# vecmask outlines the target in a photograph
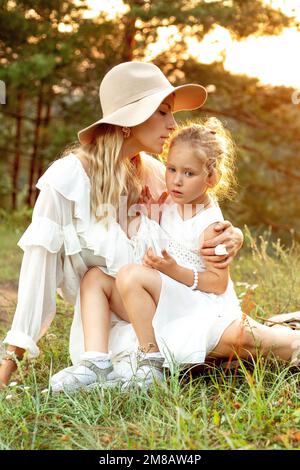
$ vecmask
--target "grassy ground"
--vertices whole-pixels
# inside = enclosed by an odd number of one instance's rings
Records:
[[[59,299],[58,313],[50,330],[40,343],[42,353],[37,360],[24,366],[15,377],[20,383],[0,392],[0,449],[300,449],[300,373],[292,371],[271,357],[265,360],[259,357],[252,371],[242,366],[236,371],[228,371],[212,368],[197,376],[177,374],[164,386],[154,387],[149,395],[133,391],[122,394],[117,390],[81,392],[71,396],[52,396],[48,389],[49,375],[68,364],[67,348],[68,334],[72,316],[72,308]],[[238,294],[243,301],[244,309],[255,318],[300,308],[300,246],[294,246],[289,249],[263,241],[258,244],[248,236],[245,246],[232,271]],[[0,252],[1,336],[7,330],[15,305],[15,294],[21,257],[21,251],[15,247],[20,232],[11,227],[0,226]]]

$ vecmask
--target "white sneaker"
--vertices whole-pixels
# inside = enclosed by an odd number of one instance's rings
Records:
[[[269,318],[265,319],[264,323],[268,326],[287,326],[291,328],[292,329],[299,330],[300,328],[300,311],[294,311],[296,312],[285,313],[276,315]]]
[[[64,369],[53,376],[50,381],[51,387],[53,393],[64,392],[71,393],[81,389],[89,389],[97,387],[106,388],[117,386],[121,382],[121,378],[114,372],[113,366],[111,360],[104,360],[108,365],[102,368],[97,366],[95,363],[90,360],[82,360],[75,366]]]
[[[161,383],[165,381],[165,377],[163,369],[163,364],[165,360],[163,357],[156,358],[152,357],[145,357],[142,359],[138,358],[137,363],[137,368],[135,373],[130,380],[125,381],[122,386],[121,391],[126,391],[133,387],[138,387],[147,391],[153,383]]]

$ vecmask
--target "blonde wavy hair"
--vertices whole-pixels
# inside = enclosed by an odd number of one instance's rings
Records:
[[[103,211],[103,207],[110,204],[116,212],[118,221],[119,215],[120,196],[127,196],[127,209],[138,202],[142,187],[142,181],[143,167],[141,158],[139,155],[135,157],[135,163],[127,157],[122,156],[121,148],[124,141],[124,137],[120,127],[107,124],[103,124],[96,129],[95,135],[90,145],[82,145],[78,144],[72,151],[83,163],[86,162],[88,167],[88,173],[91,184],[91,211],[97,220],[103,220],[107,223],[107,215]]]
[[[208,190],[216,200],[229,199],[233,197],[236,193],[235,188],[237,183],[235,175],[235,146],[229,132],[224,127],[221,121],[214,117],[203,121],[189,121],[178,127],[170,137],[168,144],[168,151],[179,142],[185,142],[193,151],[194,155],[203,161],[208,176],[212,176],[212,172],[216,172],[218,183],[213,187]]]

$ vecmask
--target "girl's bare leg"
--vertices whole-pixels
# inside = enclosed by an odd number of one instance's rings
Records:
[[[291,330],[290,328],[284,326],[275,328],[266,326],[259,323],[248,316],[244,321],[238,320],[234,321],[225,331],[215,349],[210,353],[208,357],[217,358],[227,358],[232,356],[232,353],[236,353],[240,358],[245,359],[256,355],[258,350],[265,356],[272,352],[281,359],[288,361],[292,358],[294,352],[300,348],[300,332]]]
[[[162,365],[163,367],[164,358],[160,353],[157,345],[152,325],[152,321],[158,304],[161,291],[161,279],[158,272],[150,268],[137,265],[128,265],[120,270],[117,276],[116,283],[131,322],[133,326],[139,341],[139,347],[144,353],[137,361],[137,369],[132,379],[123,384],[122,389],[128,390],[133,384],[143,388],[147,389],[155,382],[164,382],[165,378]]]
[[[81,283],[80,289],[81,303],[81,313],[84,335],[85,350],[88,351],[108,352],[108,343],[110,328],[110,312],[111,310],[118,314],[123,320],[130,321],[119,293],[116,287],[115,279],[108,275],[98,268],[94,267],[89,270],[85,275]]]
[[[265,357],[271,351],[280,358],[284,360],[290,360],[295,350],[300,347],[300,333],[285,327],[272,328],[261,324],[247,316],[244,321],[238,320],[234,321],[224,332],[218,345],[209,355],[209,357],[218,358],[230,358],[234,351],[243,359],[253,356],[260,350]],[[152,325],[152,320],[159,300],[161,289],[161,279],[158,272],[146,267],[134,265],[130,265],[121,269],[117,277],[116,283],[122,298],[131,322],[135,330],[139,340],[140,346],[148,350],[149,344],[153,344],[152,351],[158,351]]]
[[[137,335],[141,349],[148,352],[159,352],[152,325],[152,320],[154,316],[159,299],[161,290],[161,279],[159,273],[155,270],[147,267],[136,265],[129,265],[121,268],[117,276],[116,283],[128,315]]]
[[[247,316],[245,320],[236,320],[226,329],[215,349],[209,354],[207,358],[230,358],[234,353],[244,360],[250,357],[255,357],[259,350],[265,357],[271,352],[281,359],[288,361],[292,358],[295,352],[300,350],[300,332],[294,331],[287,327],[282,327],[272,328],[259,323]],[[161,289],[161,279],[158,272],[146,267],[133,265],[129,265],[121,269],[116,279],[117,287],[120,293],[131,322],[136,332],[141,347],[145,350],[149,351],[149,345],[153,345],[151,351],[158,351],[152,325],[152,320],[159,300]]]

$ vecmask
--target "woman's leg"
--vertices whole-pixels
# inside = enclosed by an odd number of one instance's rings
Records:
[[[138,265],[127,265],[120,270],[117,276],[116,281],[117,288],[120,293],[122,299],[128,315],[138,338],[141,349],[146,352],[159,352],[152,325],[152,320],[154,316],[159,299],[161,290],[161,279],[159,274],[156,270],[146,267]]]
[[[124,320],[129,321],[128,316],[116,287],[115,279],[108,275],[98,268],[94,267],[89,270],[82,279],[80,287],[81,305],[81,314],[83,327],[85,351],[81,356],[79,363],[73,367],[69,367],[55,374],[51,379],[51,387],[53,392],[58,392],[65,391],[72,392],[78,389],[92,386],[100,384],[103,388],[113,386],[119,383],[120,379],[114,372],[111,358],[108,352],[108,346],[109,334],[111,325],[110,320],[110,310],[112,310]]]
[[[89,270],[82,279],[80,288],[81,308],[81,315],[84,334],[85,351],[96,351],[106,353],[108,352],[108,343],[110,328],[110,310],[115,311],[123,320],[130,321],[121,298],[116,287],[115,279],[108,275],[98,268],[94,267]]]
[[[209,354],[208,358],[227,358],[232,356],[232,354],[238,355],[240,358],[245,359],[256,355],[258,351],[266,356],[271,352],[281,359],[288,361],[292,358],[294,353],[300,349],[300,332],[291,330],[290,328],[284,326],[275,328],[269,327],[261,324],[248,316],[243,320],[236,320],[226,329],[215,349]]]
[[[5,387],[8,383],[13,373],[17,368],[17,365],[12,356],[12,358],[7,359],[3,358],[0,368],[0,389]],[[21,360],[25,352],[25,350],[21,348],[15,346],[9,345],[7,345],[6,351],[13,353]]]

